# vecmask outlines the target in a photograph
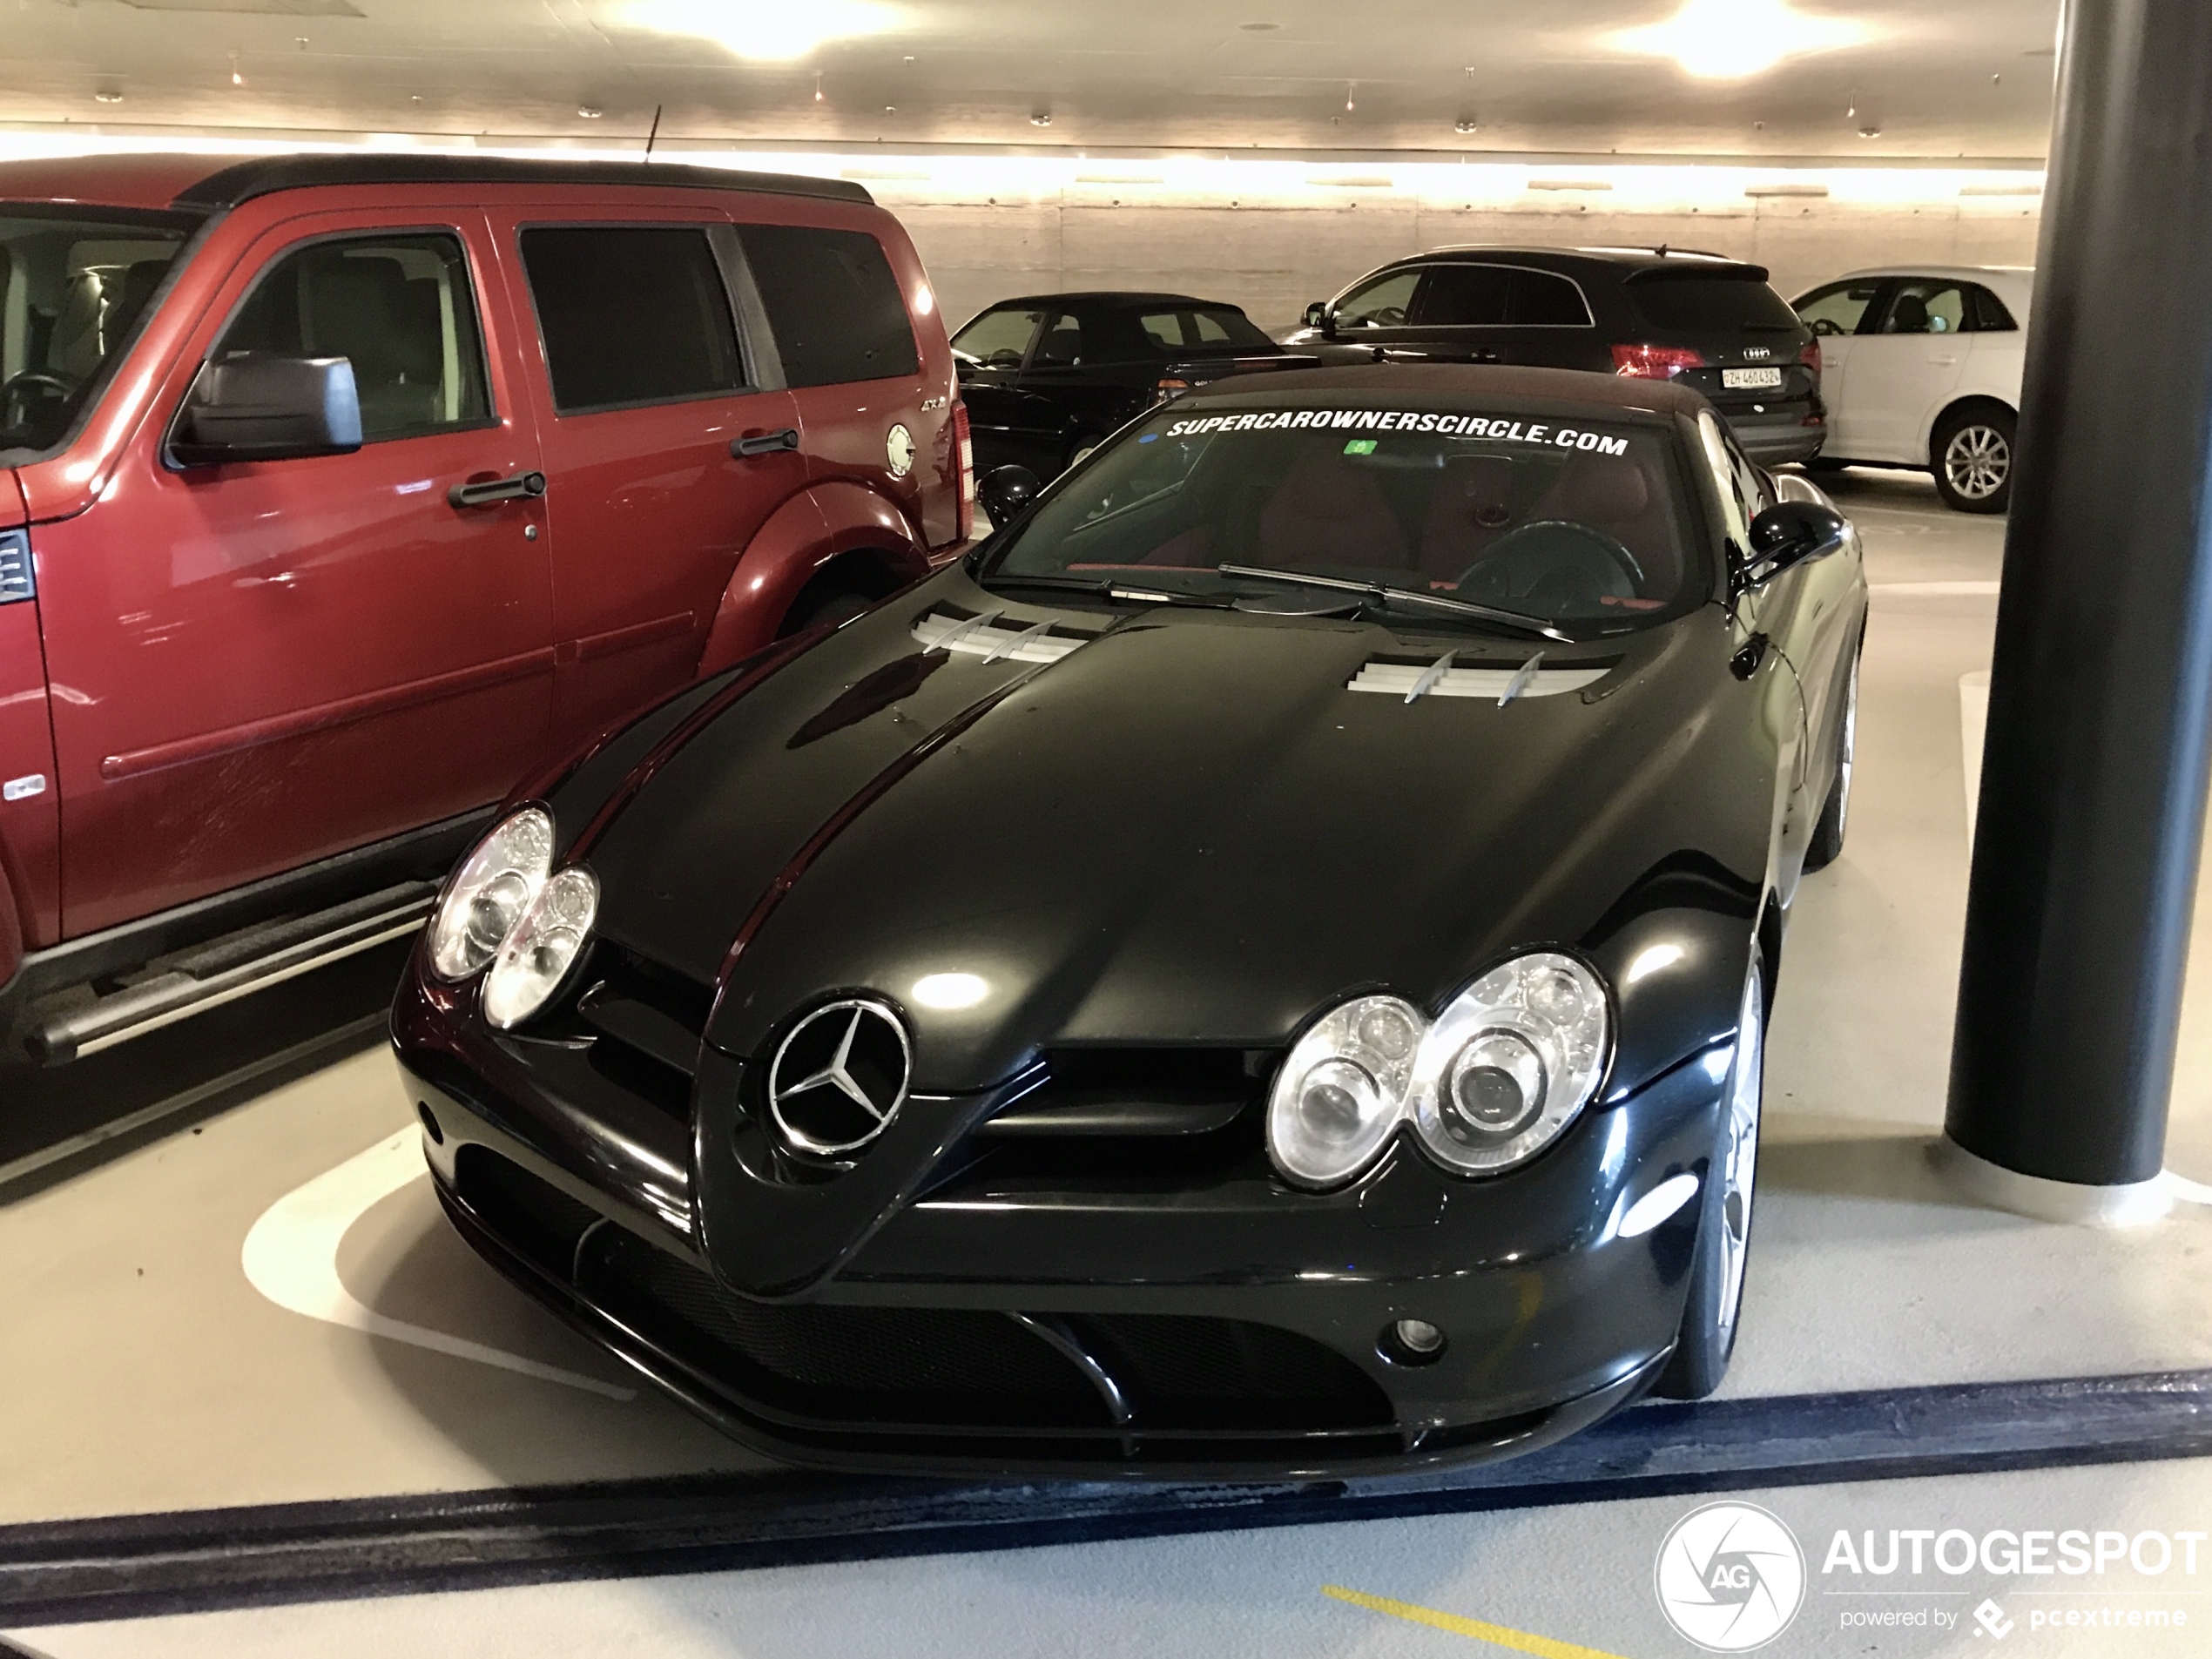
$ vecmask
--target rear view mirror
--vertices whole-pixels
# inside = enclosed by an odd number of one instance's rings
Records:
[[[1793,566],[1835,551],[1843,546],[1849,530],[1845,521],[1830,507],[1806,501],[1784,501],[1758,513],[1749,527],[1751,549],[1736,575],[1738,591],[1757,586]]]
[[[357,389],[352,365],[347,357],[307,357],[252,352],[205,366],[182,412],[169,449],[174,461],[186,466],[295,458],[352,452],[362,445],[362,430]]]
[[[1018,465],[1004,465],[986,473],[978,484],[977,497],[995,529],[1005,525],[1024,510],[1038,495],[1042,484],[1034,471]]]

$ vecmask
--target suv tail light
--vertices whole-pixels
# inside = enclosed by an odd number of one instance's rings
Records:
[[[1703,367],[1704,361],[1699,351],[1689,348],[1638,344],[1615,344],[1611,348],[1616,371],[1620,376],[1656,380],[1670,379],[1686,370]]]
[[[1801,351],[1799,360],[1801,364],[1810,368],[1817,375],[1822,370],[1822,352],[1817,339],[1807,342]]]
[[[976,495],[974,456],[969,414],[963,402],[954,402],[952,410],[953,434],[959,475],[957,539],[963,543],[973,536]]]

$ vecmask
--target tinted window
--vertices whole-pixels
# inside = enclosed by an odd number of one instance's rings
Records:
[[[1513,324],[1529,326],[1590,326],[1593,321],[1579,287],[1568,278],[1525,268],[1514,271],[1508,307],[1508,319]]]
[[[1142,313],[1137,319],[1141,328],[1151,346],[1165,352],[1273,349],[1272,342],[1239,311],[1225,307]]]
[[[1979,332],[2000,332],[2017,331],[2018,324],[2009,311],[1993,292],[1978,286],[1969,287],[1968,292],[1973,308],[1973,327]]]
[[[745,381],[728,299],[705,228],[576,226],[529,228],[521,234],[523,257],[538,317],[556,408],[563,412],[673,401],[738,389]]]
[[[1936,280],[1912,280],[1899,283],[1878,331],[1883,334],[1948,334],[1965,331],[1966,300],[1960,285]]]
[[[1858,331],[1868,308],[1880,291],[1880,279],[1871,279],[1831,285],[1799,299],[1795,308],[1800,319],[1818,336],[1850,335]]]
[[[1032,360],[1032,368],[1071,368],[1080,365],[1089,353],[1089,344],[1082,319],[1072,314],[1062,314],[1054,318],[1048,325],[1036,347]]]
[[[952,341],[954,355],[978,365],[1003,368],[1018,368],[1044,314],[1039,310],[1014,307],[988,311],[970,322]]]
[[[1251,348],[1272,350],[1274,342],[1240,311],[1228,307],[1201,309],[1187,314],[1199,345],[1205,347],[1228,346],[1238,349]]]
[[[489,418],[481,345],[464,254],[456,237],[421,234],[315,243],[281,257],[263,275],[211,354],[213,361],[246,351],[347,358],[353,367],[366,442],[478,423]]]
[[[1335,307],[1335,321],[1339,329],[1405,326],[1409,317],[1415,289],[1424,274],[1418,267],[1392,272],[1352,290]]]
[[[1449,264],[1431,267],[1419,300],[1418,319],[1422,324],[1434,326],[1478,326],[1504,324],[1512,273],[1503,267],[1482,265]]]
[[[183,230],[154,224],[64,218],[0,216],[0,448],[44,448],[61,441],[101,374],[132,329],[182,243]]]
[[[916,374],[919,358],[903,294],[880,243],[870,233],[805,226],[745,226],[738,232],[778,345],[787,384],[801,388]]]
[[[1343,577],[1604,627],[1634,622],[1698,598],[1670,429],[1659,424],[1422,403],[1410,384],[1411,405],[1389,408],[1355,393],[1349,403],[1190,405],[1157,413],[1050,494],[984,575],[1130,572],[1146,588],[1210,595],[1245,591],[1247,580],[1221,574],[1224,562]]]
[[[1668,273],[1631,280],[1625,287],[1645,320],[1655,328],[1673,333],[1769,329],[1796,331],[1798,317],[1765,281],[1746,276]]]

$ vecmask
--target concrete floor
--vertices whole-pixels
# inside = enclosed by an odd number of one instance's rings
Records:
[[[0,1208],[0,1329],[44,1364],[13,1367],[0,1426],[0,1522],[750,1467],[749,1456],[649,1393],[500,1282],[451,1237],[414,1163],[408,1108],[385,1055],[370,1048],[44,1184]],[[1791,929],[1771,1039],[1758,1233],[1730,1395],[2212,1366],[2211,1211],[2188,1210],[2142,1232],[2101,1234],[1977,1210],[1939,1184],[1925,1154],[1940,1125],[1967,855],[1959,682],[1987,664],[2003,524],[1945,513],[1925,477],[1854,472],[1834,492],[1865,529],[1875,594],[1864,678],[1858,791],[1844,857],[1804,886]],[[299,1651],[514,1651],[586,1653],[649,1638],[654,1651],[1420,1651],[1467,1640],[1318,1596],[1325,1581],[1623,1653],[1682,1651],[1652,1611],[1650,1551],[1688,1500],[1328,1527],[967,1558],[435,1597],[31,1633],[29,1646],[55,1654]],[[1914,1515],[2061,1514],[2019,1526],[2202,1525],[2202,1468],[2175,1465],[1801,1490],[1766,1500],[1810,1541],[1837,1526],[1942,1525]],[[2212,927],[2201,927],[2174,1099],[2173,1165],[2212,1180]],[[1817,1595],[1781,1651],[1871,1652]],[[2034,1651],[2118,1652],[2101,1634]],[[258,1221],[256,1289],[240,1258]],[[2147,1652],[2212,1651],[2161,1636]]]

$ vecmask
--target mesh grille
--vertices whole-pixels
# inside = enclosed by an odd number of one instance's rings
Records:
[[[987,1311],[890,1309],[756,1304],[729,1295],[691,1264],[609,1228],[586,1250],[583,1291],[748,1395],[809,1417],[1082,1428],[1102,1426],[1108,1421],[1102,1397],[1071,1364],[1003,1314]]]

